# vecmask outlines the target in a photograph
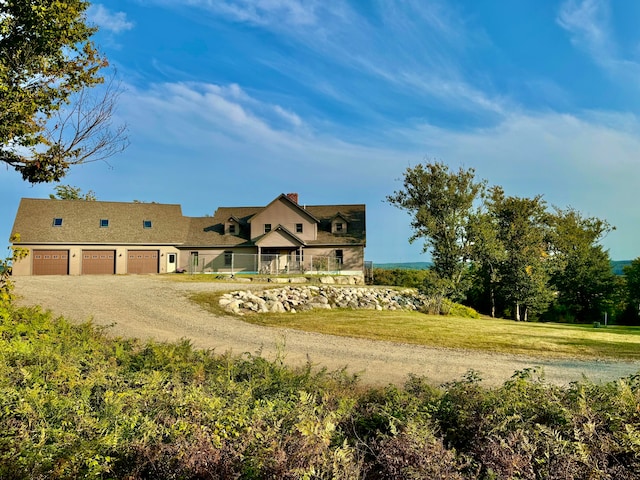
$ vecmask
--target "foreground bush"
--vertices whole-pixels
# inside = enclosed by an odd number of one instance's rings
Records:
[[[89,324],[75,326],[38,309],[7,308],[0,318],[0,479],[112,478],[117,479],[299,479],[464,479],[468,478],[499,479],[640,479],[640,377],[635,376],[600,386],[583,381],[564,388],[550,385],[535,371],[520,372],[498,389],[486,389],[473,371],[459,381],[436,389],[423,378],[410,378],[405,387],[365,388],[342,372],[319,371],[308,364],[298,369],[287,368],[279,360],[269,361],[258,355],[229,356],[195,349],[186,341],[168,345],[107,338],[104,331]]]

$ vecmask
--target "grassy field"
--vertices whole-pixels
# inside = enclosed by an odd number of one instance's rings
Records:
[[[611,326],[596,328],[591,325],[573,325],[550,323],[529,323],[485,317],[473,319],[427,315],[415,312],[358,310],[316,310],[304,312],[277,314],[262,314],[244,315],[241,320],[265,326],[282,327],[327,334],[439,347],[471,349],[516,354],[523,354],[546,358],[593,358],[631,360],[640,360],[640,327]],[[199,293],[191,296],[192,300],[215,314],[230,314],[222,311],[218,305],[219,293]]]

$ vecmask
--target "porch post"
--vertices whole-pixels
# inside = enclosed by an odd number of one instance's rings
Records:
[[[257,246],[257,272],[260,273],[261,271],[261,247],[259,246]]]

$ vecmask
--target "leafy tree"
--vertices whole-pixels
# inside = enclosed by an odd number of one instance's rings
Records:
[[[548,234],[548,221],[545,203],[540,195],[533,198],[507,197],[501,187],[492,187],[490,195],[489,210],[497,230],[497,238],[504,248],[504,256],[499,265],[498,273],[500,280],[499,292],[506,303],[512,310],[514,319],[527,321],[529,315],[543,312],[551,301],[552,292],[549,286],[549,278],[553,264],[547,252]]]
[[[555,214],[550,216],[552,227],[552,239],[553,257],[558,267],[553,273],[551,281],[557,293],[556,304],[569,318],[579,322],[586,322],[598,320],[611,302],[613,298],[615,284],[609,255],[598,242],[614,228],[606,222],[597,218],[584,218],[575,210],[570,208],[565,210],[556,209]]]
[[[487,296],[485,303],[492,317],[496,317],[496,293],[500,280],[500,266],[507,258],[507,251],[496,227],[495,220],[488,212],[479,212],[471,218],[468,229],[471,242],[471,256],[474,264],[470,274],[476,280],[472,282],[476,290],[486,292]]]
[[[91,190],[84,194],[82,194],[80,188],[67,185],[59,185],[55,187],[56,194],[49,194],[50,199],[71,200],[78,200],[94,201],[97,199],[95,193]]]
[[[621,318],[621,323],[631,325],[640,325],[640,257],[635,259],[628,265],[624,267],[626,302],[626,308]]]
[[[480,198],[485,189],[485,181],[475,181],[475,170],[461,168],[456,172],[450,171],[448,166],[442,163],[429,163],[406,169],[404,176],[403,189],[387,197],[389,203],[408,212],[412,217],[411,225],[415,233],[410,238],[410,243],[421,238],[424,242],[423,252],[431,251],[434,271],[441,277],[449,294],[462,295],[461,282],[471,255],[468,231],[469,222],[473,215],[473,203]]]
[[[0,161],[20,172],[25,180],[34,183],[57,181],[66,174],[70,166],[106,158],[127,147],[126,127],[111,129],[111,118],[119,91],[112,81],[105,85],[100,96],[92,97],[87,90],[105,82],[100,72],[108,63],[93,45],[91,38],[97,29],[87,25],[85,14],[90,2],[84,0],[5,0],[0,2]]]

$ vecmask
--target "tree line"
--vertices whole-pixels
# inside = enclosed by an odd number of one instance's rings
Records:
[[[585,216],[573,208],[550,207],[540,194],[530,198],[507,195],[501,186],[488,186],[487,180],[477,180],[474,168],[451,170],[445,163],[433,162],[410,167],[404,172],[403,187],[387,197],[387,202],[410,213],[413,232],[409,242],[423,241],[423,251],[431,254],[433,265],[420,286],[424,292],[468,305],[485,314],[523,321],[533,320],[584,323],[601,321],[605,318],[626,324],[640,324],[638,313],[640,302],[640,258],[625,267],[625,275],[619,277],[612,272],[610,255],[600,242],[615,228],[603,219]]]

